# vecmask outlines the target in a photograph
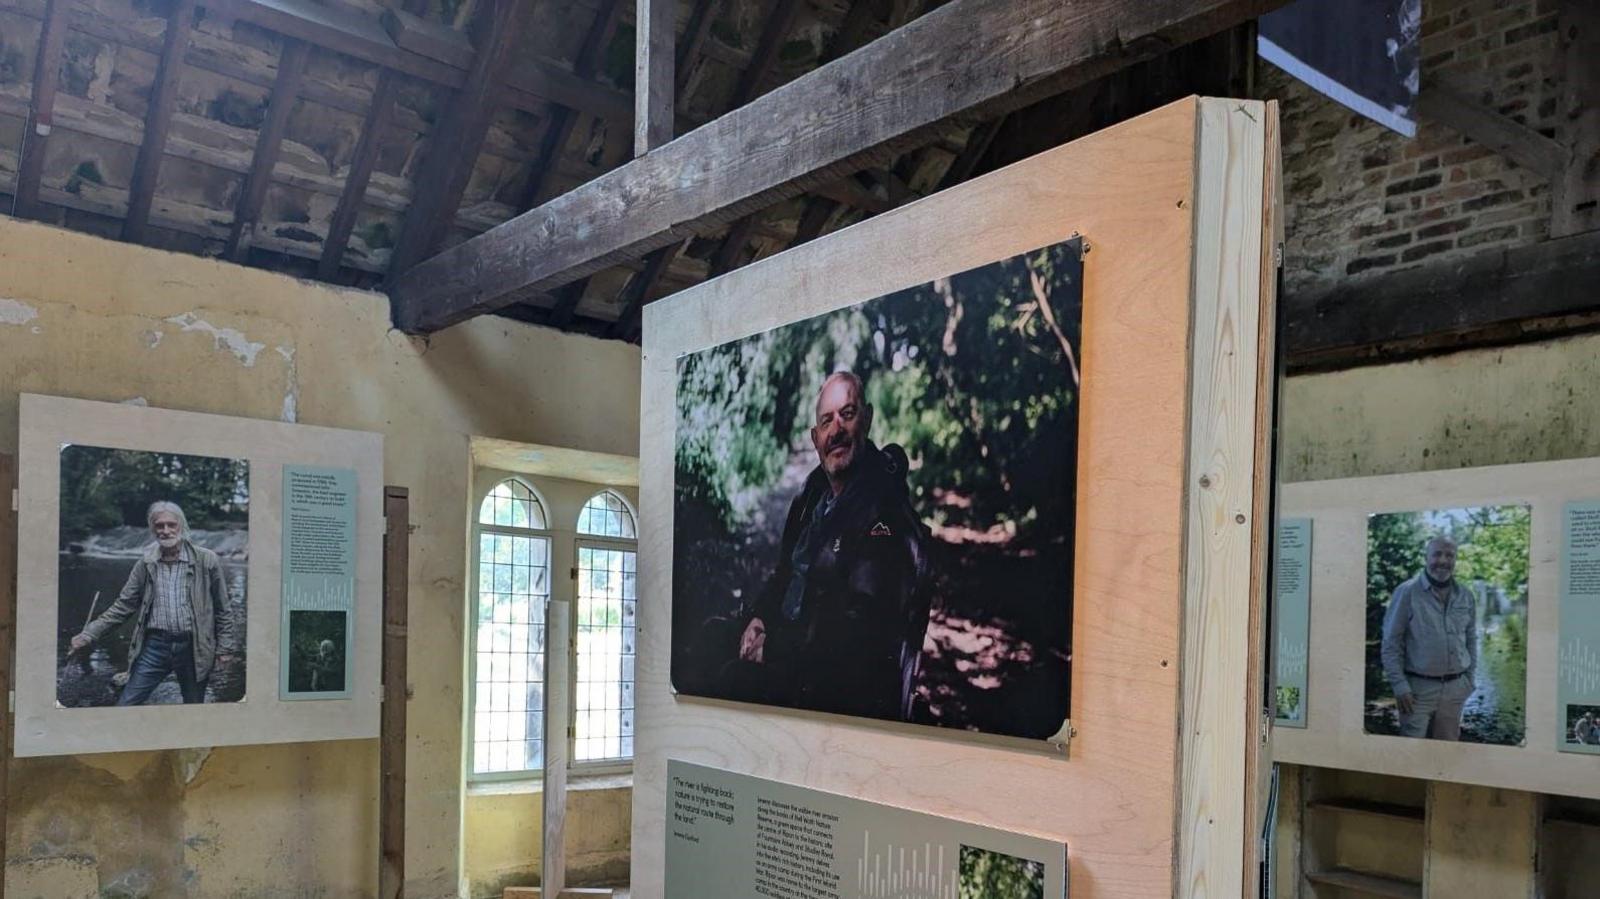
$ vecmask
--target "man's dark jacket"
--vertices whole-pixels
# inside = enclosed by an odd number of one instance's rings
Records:
[[[794,556],[809,517],[831,487],[821,466],[813,470],[790,508],[783,533],[777,568],[751,610],[766,626],[765,664],[778,682],[776,700],[802,708],[896,720],[908,720],[930,608],[928,534],[911,506],[907,483],[907,456],[899,446],[878,447],[868,442],[847,487],[807,541],[804,591],[794,620],[785,614],[785,598],[795,573]]]

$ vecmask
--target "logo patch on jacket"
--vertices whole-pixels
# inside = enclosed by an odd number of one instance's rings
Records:
[[[880,521],[872,527],[869,532],[869,536],[877,537],[890,536],[894,536],[892,531],[885,522]]]

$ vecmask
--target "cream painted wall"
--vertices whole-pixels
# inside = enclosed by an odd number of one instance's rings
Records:
[[[15,451],[17,393],[33,392],[378,431],[386,434],[386,480],[412,490],[412,544],[407,867],[409,899],[453,897],[459,893],[464,587],[472,434],[631,455],[638,447],[639,354],[632,346],[567,336],[498,319],[478,319],[423,342],[390,330],[384,297],[0,218],[0,452]],[[135,896],[369,896],[376,891],[377,743],[361,742],[219,749],[212,753],[135,753],[13,762],[6,878],[9,897],[57,897],[88,892]]]
[[[1600,335],[1581,336],[1491,350],[1467,352],[1404,363],[1289,378],[1282,393],[1281,476],[1291,482],[1600,456]],[[1319,840],[1333,839],[1341,846],[1363,845],[1375,836],[1392,852],[1409,846],[1413,859],[1421,862],[1429,894],[1510,897],[1531,895],[1536,880],[1538,795],[1437,782],[1427,785],[1427,839],[1400,844],[1380,831],[1385,822],[1357,815],[1340,817]],[[1284,766],[1287,790],[1278,828],[1278,897],[1312,894],[1299,884],[1294,866],[1303,859],[1299,786],[1300,769]],[[1581,849],[1563,845],[1562,858],[1600,855],[1600,828],[1572,829],[1565,839],[1588,844]],[[1413,878],[1417,871],[1389,869],[1374,856],[1363,860],[1369,869]],[[1376,781],[1394,781],[1367,775],[1351,775]]]

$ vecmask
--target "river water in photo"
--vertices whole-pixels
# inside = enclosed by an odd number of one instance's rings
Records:
[[[120,527],[95,534],[59,553],[59,597],[57,629],[57,702],[64,707],[96,707],[116,704],[119,689],[112,678],[128,669],[128,654],[134,626],[131,618],[105,636],[87,653],[68,658],[70,641],[91,619],[104,613],[113,604],[152,539],[144,528]],[[246,530],[191,531],[190,540],[217,553],[221,559],[230,602],[240,631],[240,651],[229,666],[218,668],[209,680],[206,702],[238,702],[244,694],[246,588],[248,559]],[[180,703],[181,697],[175,677],[169,676],[150,698],[149,704]]]

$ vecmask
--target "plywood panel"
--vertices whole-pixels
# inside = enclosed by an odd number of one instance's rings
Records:
[[[20,483],[17,644],[23,651],[17,665],[16,750],[23,756],[367,738],[378,737],[382,638],[383,436],[375,433],[27,394],[20,395],[19,467],[26,479]],[[247,460],[250,464],[247,692],[242,702],[141,706],[136,728],[129,728],[127,708],[60,708],[56,703],[57,552],[61,446],[69,443],[147,451],[172,452]],[[355,469],[359,492],[356,502],[356,567],[351,698],[344,700],[279,700],[279,642],[281,622],[283,467],[286,463]]]
[[[1556,685],[1559,566],[1563,504],[1569,499],[1600,499],[1600,459],[1584,459],[1288,484],[1282,490],[1283,515],[1313,519],[1308,717],[1306,729],[1275,730],[1273,756],[1278,761],[1545,793],[1600,798],[1593,757],[1556,751]],[[1364,734],[1363,717],[1367,515],[1371,513],[1506,503],[1528,503],[1532,510],[1529,585],[1525,746],[1506,746],[1447,742]]]
[[[1196,130],[1200,101],[1186,100],[717,279],[646,309],[641,458],[641,610],[632,889],[640,899],[662,896],[666,759],[681,759],[1065,841],[1069,845],[1074,898],[1170,896],[1175,889],[1174,849],[1184,555]],[[1069,759],[989,739],[673,696],[668,683],[673,505],[672,498],[676,357],[1066,239],[1079,231],[1091,245],[1085,276],[1072,713],[1074,730]],[[1249,357],[1249,385],[1229,426],[1253,429],[1255,357]],[[1223,828],[1241,828],[1243,794],[1215,808]],[[1251,467],[1228,469],[1231,499],[1248,498]],[[1231,768],[1239,775],[1244,734],[1212,736],[1231,743]],[[1228,880],[1237,884],[1243,848],[1234,845]],[[1256,256],[1250,255],[1246,291],[1256,297]],[[1230,383],[1236,358],[1219,358],[1222,381]],[[1234,107],[1261,119],[1261,103]],[[1245,693],[1242,680],[1228,689],[1237,704]],[[1248,526],[1239,545],[1249,555]]]

